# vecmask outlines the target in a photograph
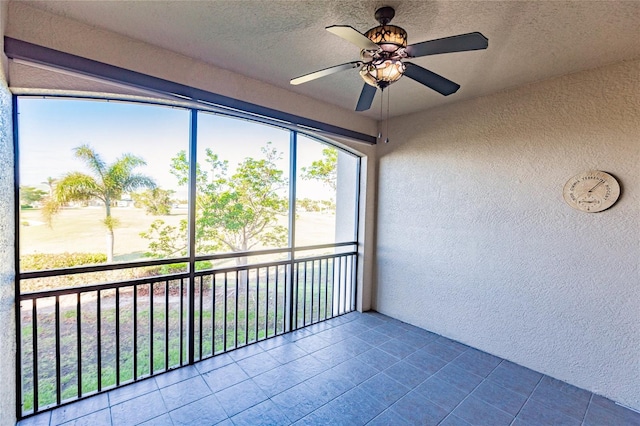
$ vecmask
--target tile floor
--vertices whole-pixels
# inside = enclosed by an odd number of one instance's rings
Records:
[[[214,425],[412,425],[575,425],[594,426],[640,425],[640,414],[619,406],[608,400],[536,372],[429,332],[374,312],[348,314],[287,335],[278,337],[213,358],[23,420],[19,425]]]

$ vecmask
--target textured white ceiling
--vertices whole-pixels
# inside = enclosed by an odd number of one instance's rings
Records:
[[[460,90],[447,98],[405,77],[384,92],[390,95],[390,114],[397,116],[495,92],[528,83],[640,56],[640,1],[402,1],[342,0],[258,1],[254,0],[168,1],[56,1],[24,1],[29,5],[174,51],[250,77],[348,109],[354,109],[363,84],[356,70],[349,70],[298,86],[288,85],[291,78],[334,65],[359,59],[358,48],[323,29],[333,24],[350,25],[363,32],[376,25],[373,14],[378,7],[388,5],[396,8],[396,16],[392,22],[408,30],[409,44],[474,31],[482,32],[489,40],[488,50],[447,54],[413,59],[412,61],[460,84]],[[367,114],[374,119],[380,117],[380,90]]]

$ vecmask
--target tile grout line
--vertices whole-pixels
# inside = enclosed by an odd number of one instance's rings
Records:
[[[479,385],[480,387],[480,384],[479,384],[471,390],[463,399],[450,410],[449,411],[445,417],[440,421],[437,423],[439,424],[445,421],[458,406],[458,405],[462,404],[462,400],[463,402]],[[466,348],[468,349],[462,352],[457,356],[438,369],[438,371],[437,371],[430,376],[428,377],[430,378],[434,376],[440,371],[448,365],[460,357],[466,352],[470,349]],[[427,397],[428,400],[432,402],[439,407],[445,409],[445,410],[448,409],[440,405],[436,402],[432,401]],[[456,387],[456,386],[452,384],[451,386]],[[430,379],[426,379],[425,382],[428,380]],[[424,383],[423,381],[421,384]]]
[[[405,394],[401,397],[405,397],[409,393],[413,391],[418,387],[436,375],[440,371],[454,361],[460,357],[465,353],[468,352],[471,347],[467,346],[467,348],[452,359],[448,361],[436,355],[428,354],[434,357],[446,362],[445,364],[417,385],[411,389]],[[451,415],[454,409],[463,402],[467,398],[465,397],[461,402],[452,409],[449,412],[439,423],[443,422],[447,418]],[[413,354],[414,353],[433,343],[437,343],[437,339],[433,339],[428,343],[421,347],[414,350]],[[385,410],[371,420],[372,421],[379,416],[390,409],[397,401],[392,404],[388,406]],[[426,398],[428,400],[435,405],[446,410],[448,410],[444,407],[443,407],[436,402]],[[385,370],[407,358],[406,357],[400,359],[395,363],[385,369]],[[481,381],[474,389],[470,391],[467,397],[483,382]],[[399,414],[404,420],[408,420],[400,414]],[[380,349],[383,351],[385,349]],[[444,337],[439,335],[437,336]],[[498,365],[500,365],[501,361]],[[494,369],[498,367],[496,366]],[[451,386],[455,387],[454,385]],[[445,345],[439,344],[445,346]]]
[[[449,364],[469,350],[469,346],[465,350],[449,361],[433,373],[428,377],[412,388],[408,392],[398,399],[399,400],[416,389],[417,387],[421,385],[427,381]],[[385,410],[371,420],[372,421],[376,418],[381,415],[392,407],[397,401],[392,404],[388,406]],[[414,350],[412,354],[422,349],[431,343],[435,342],[435,339],[428,344]],[[411,355],[400,359],[389,367],[385,368],[385,370],[402,361]],[[428,398],[427,399],[435,405],[446,410],[446,408],[441,406]],[[450,415],[453,410],[452,410],[441,420],[443,421]],[[445,360],[435,355],[431,355],[443,361]],[[401,415],[400,415],[404,420],[408,420]],[[386,375],[397,382],[394,378]],[[384,371],[379,372],[384,374]],[[383,349],[380,350],[384,351]]]
[[[514,390],[511,390],[505,387],[500,384],[489,379],[489,375],[499,367],[503,362],[508,360],[500,358],[501,360],[499,364],[494,367],[491,371],[482,381],[476,388],[486,382],[496,386],[509,392],[516,393],[514,394],[522,395],[521,393]],[[509,415],[510,416],[514,416],[514,421],[517,416],[522,408],[526,403],[530,397],[529,395],[523,404],[515,415],[511,414],[489,402],[482,399],[479,399],[488,405],[501,411]],[[532,391],[531,396],[535,390],[544,377],[543,374],[541,378]]]
[[[535,391],[537,390],[545,376],[546,375],[539,373],[541,374],[541,376],[536,385],[527,398],[516,414],[511,424],[512,425],[518,417],[518,416],[524,407],[531,399]]]
[[[177,407],[172,410],[168,410],[164,413],[168,414],[171,419],[171,420],[173,424],[173,420],[171,417],[170,413],[177,410],[201,400],[211,396],[213,396],[220,405],[222,406],[217,398],[215,394],[210,387],[208,383],[202,376],[204,374],[200,373],[197,369],[199,377],[203,380],[205,384],[211,393],[200,398],[198,398],[188,403],[181,406]],[[226,367],[228,365],[235,363],[235,361],[232,362],[232,363],[219,367],[220,368]],[[164,402],[164,398],[160,392],[160,395],[162,399],[165,404],[165,410],[166,408],[166,403]],[[226,389],[234,385],[232,385],[228,387],[220,390],[222,390]],[[160,416],[157,416],[153,418],[156,418]],[[231,418],[228,415],[227,418]],[[183,381],[175,383],[180,383]],[[223,406],[223,411],[224,411],[224,407]],[[226,412],[225,410],[225,414],[226,416]]]
[[[585,426],[586,417],[590,407],[593,402],[594,393],[591,393],[587,407],[583,416],[583,418],[581,422],[581,426]]]
[[[352,384],[351,388],[337,395],[333,398],[306,414],[301,418],[295,421],[297,422],[310,415],[323,407],[327,405],[341,396],[354,389],[358,388],[364,381],[357,384]],[[348,359],[332,367],[328,368],[325,372],[330,370],[357,357],[359,355],[352,356]],[[388,410],[392,406],[390,405],[384,410],[372,419],[368,423],[372,421],[384,412]],[[311,377],[298,384],[298,385],[306,382],[314,377],[315,377],[323,373],[319,373]],[[280,409],[280,406],[276,402],[271,400],[272,396],[267,398],[273,403]],[[274,397],[288,390],[297,385],[295,385],[290,388],[284,390],[273,396]],[[358,337],[351,332],[349,337]],[[402,360],[400,359],[391,365],[394,365]],[[384,371],[379,371],[375,374],[382,374]],[[377,348],[377,346],[373,346],[371,349]],[[369,327],[369,330],[373,330],[374,328]],[[290,424],[294,424],[294,422],[290,422]],[[342,341],[346,340],[346,338],[341,340]],[[380,350],[384,352],[381,348]],[[285,417],[289,418],[286,415]],[[307,354],[310,355],[312,354]]]
[[[574,416],[570,414],[566,413],[560,413],[560,414],[572,419],[576,420],[581,422],[581,425],[584,425],[584,421],[586,420],[586,415],[594,396],[593,392],[589,392],[590,394],[589,403],[587,403],[587,408],[582,416],[582,420],[578,419]],[[534,393],[543,381],[545,377],[550,377],[552,380],[553,378],[542,373],[539,373],[543,375],[540,380],[527,399],[523,405],[524,406],[532,397]],[[540,404],[544,406],[545,408],[550,409],[554,411],[558,411],[548,405],[544,402],[540,401],[534,399],[535,402]],[[560,391],[564,393],[566,392]],[[520,413],[520,409],[518,413]]]
[[[350,388],[350,389],[340,393],[325,403],[319,406],[299,419],[296,420],[296,422],[309,415],[323,407],[341,396],[358,386],[354,386]],[[294,387],[305,383],[312,378],[317,376],[312,376],[312,377],[277,394],[267,398],[270,401],[281,411],[280,405],[273,401],[272,398],[281,394],[289,390]],[[296,423],[291,421],[290,421],[290,425]],[[284,412],[286,419],[289,419]],[[327,371],[329,370],[324,370]]]
[[[501,365],[504,360],[503,358],[491,371],[487,376],[466,395],[457,405],[452,408],[449,412],[438,424],[444,422],[447,418],[451,416],[455,410],[457,408],[465,401],[469,398],[474,391],[483,383],[487,380],[488,375],[489,375],[496,369]],[[483,402],[484,402],[492,407],[504,412],[504,411],[498,408],[499,407],[494,407],[493,405],[481,400]],[[451,361],[452,362],[464,353],[467,351],[465,351]],[[465,422],[467,420],[461,419]],[[448,363],[444,366],[449,365]],[[510,415],[510,414],[505,412],[505,413]]]
[[[308,378],[304,380],[303,381],[291,386],[272,396],[267,396],[267,399],[264,401],[268,400],[270,401],[281,411],[280,407],[276,402],[272,400],[272,398],[285,392],[289,390],[294,387],[304,383],[315,377],[319,376],[319,375],[332,369],[334,367],[330,367],[320,360],[315,357],[313,357],[311,353],[308,353],[304,356],[311,356],[319,362],[328,368],[319,373],[315,374]],[[349,391],[347,390],[341,393],[335,397],[318,407],[314,410],[311,412],[302,417],[304,417],[319,409],[323,406],[334,400],[345,393]],[[262,388],[256,384],[256,386],[262,390]],[[248,409],[259,404],[255,404],[251,407],[247,408]],[[248,380],[252,380],[253,382],[253,378],[249,378]],[[350,390],[358,386],[353,386]],[[288,418],[285,413],[285,418],[286,416],[288,420]],[[293,425],[293,422],[289,423]],[[354,357],[353,357],[349,359],[356,358]],[[294,361],[289,361],[292,362],[297,360],[292,360]],[[342,364],[341,362],[340,364],[336,364],[338,365]],[[285,365],[287,364],[283,364],[281,365]],[[263,400],[261,403],[264,402]]]

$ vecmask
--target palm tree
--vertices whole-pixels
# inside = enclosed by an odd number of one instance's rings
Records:
[[[47,176],[46,181],[40,183],[45,184],[49,187],[49,197],[53,197],[55,185],[57,181],[58,180],[52,177],[48,177]]]
[[[111,203],[120,199],[123,193],[133,191],[140,188],[156,188],[153,179],[144,175],[133,173],[134,168],[147,164],[142,158],[129,154],[125,154],[111,164],[106,164],[94,149],[85,144],[73,149],[76,157],[82,160],[91,171],[93,175],[89,175],[81,172],[70,172],[60,179],[55,187],[56,202],[63,203],[74,201],[88,201],[92,199],[100,199],[105,205],[105,219],[103,223],[107,229],[107,262],[113,262],[114,236],[113,231],[118,222],[111,216]]]

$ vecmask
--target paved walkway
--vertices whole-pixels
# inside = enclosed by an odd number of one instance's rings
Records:
[[[640,425],[640,414],[621,407],[608,400],[515,364],[377,313],[352,313],[286,335],[274,338],[167,373],[23,420],[20,425],[191,425],[365,425],[529,425],[595,425],[599,426]]]

